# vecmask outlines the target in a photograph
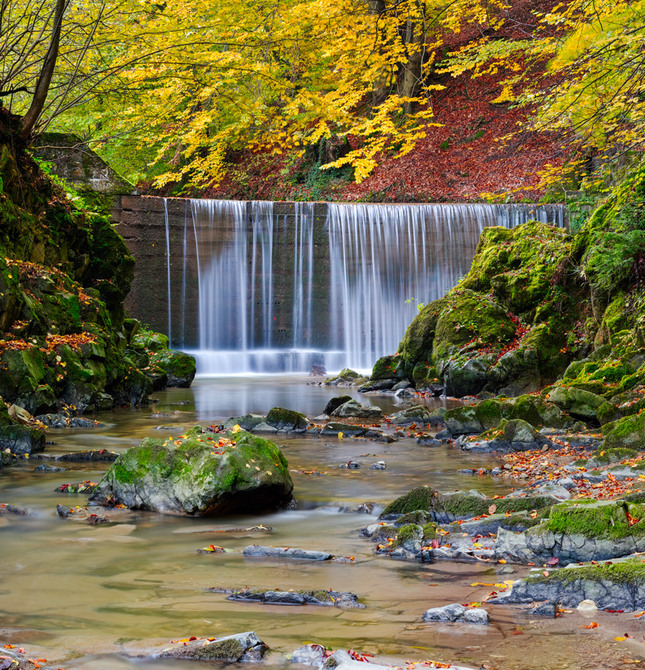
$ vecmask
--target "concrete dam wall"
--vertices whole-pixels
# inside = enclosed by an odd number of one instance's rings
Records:
[[[152,327],[169,335],[173,346],[194,352],[200,374],[230,374],[264,372],[308,372],[314,364],[331,371],[346,367],[369,369],[380,355],[393,353],[419,306],[442,296],[468,271],[482,229],[490,224],[511,227],[535,218],[561,227],[567,222],[564,206],[449,204],[398,205],[219,201],[171,198],[122,196],[114,210],[114,219],[137,262],[132,290],[126,303],[130,313]]]

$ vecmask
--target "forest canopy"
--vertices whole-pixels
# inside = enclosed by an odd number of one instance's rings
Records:
[[[76,131],[87,139],[107,139],[128,172],[155,180],[156,185],[204,186],[218,183],[224,176],[231,152],[243,150],[298,153],[327,139],[335,145],[322,162],[322,168],[348,166],[357,182],[365,179],[385,157],[402,157],[412,150],[433,123],[437,93],[446,86],[447,77],[495,76],[499,89],[494,104],[527,106],[526,128],[559,135],[571,166],[603,151],[609,155],[640,146],[643,130],[645,1],[569,0],[561,3],[493,0],[245,0],[225,3],[183,0],[0,0],[0,102],[17,114],[27,115],[43,75],[43,66],[51,56],[57,10],[63,10],[55,67],[44,106],[32,126],[36,133],[46,127]]]

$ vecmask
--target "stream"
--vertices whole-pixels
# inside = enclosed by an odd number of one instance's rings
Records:
[[[501,567],[484,563],[438,562],[430,565],[402,562],[375,555],[373,543],[359,537],[358,530],[375,521],[378,508],[416,486],[427,484],[441,491],[476,488],[489,495],[508,493],[504,480],[457,474],[459,468],[490,464],[490,456],[465,456],[456,447],[427,448],[408,438],[389,444],[359,440],[278,435],[275,439],[287,458],[295,486],[297,509],[269,514],[203,519],[181,518],[145,512],[116,515],[117,523],[97,527],[56,516],[56,504],[85,505],[86,496],[53,492],[61,483],[99,480],[108,463],[63,463],[66,472],[35,472],[33,467],[50,461],[32,458],[0,471],[0,502],[29,507],[31,516],[0,516],[0,638],[69,669],[196,668],[191,662],[128,659],[174,639],[195,636],[221,636],[253,629],[273,650],[265,662],[270,665],[285,665],[285,655],[308,641],[334,648],[351,648],[399,662],[430,659],[501,670],[622,668],[625,656],[642,658],[643,639],[632,647],[617,644],[607,632],[624,621],[617,615],[598,613],[599,630],[585,630],[588,620],[575,611],[554,620],[530,618],[519,610],[490,605],[491,626],[423,624],[421,617],[426,608],[452,603],[481,601],[495,582],[524,575],[527,569],[518,566],[512,575],[497,573]],[[313,417],[321,413],[329,398],[347,393],[359,398],[356,391],[312,385],[307,377],[260,376],[244,378],[198,378],[191,389],[172,389],[156,394],[150,407],[104,412],[97,417],[106,427],[87,430],[50,429],[47,455],[91,449],[126,450],[147,436],[179,435],[191,425],[218,423],[233,415],[267,412],[273,405],[295,409]],[[366,609],[271,606],[227,601],[225,595],[206,591],[207,587],[246,587],[268,589],[330,589],[356,592]],[[240,552],[245,546],[256,543],[324,550],[340,556],[354,556],[354,562],[311,563],[244,559]],[[373,516],[345,511],[366,500],[378,504]],[[368,399],[388,413],[402,407],[386,396]],[[272,533],[222,532],[260,524],[272,527]],[[212,544],[224,546],[228,553],[200,555],[196,549]],[[359,470],[340,469],[349,459],[362,463]],[[383,459],[387,470],[370,470],[369,465]],[[436,407],[442,400],[425,401]]]

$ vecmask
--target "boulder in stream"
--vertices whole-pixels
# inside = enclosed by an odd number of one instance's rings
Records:
[[[350,399],[336,408],[331,414],[331,416],[341,418],[380,418],[383,414],[380,407],[360,403],[354,399]]]
[[[107,505],[122,504],[130,508],[150,510],[173,514],[201,516],[275,509],[290,502],[293,487],[286,460],[277,446],[270,441],[243,431],[233,432],[220,436],[202,431],[199,426],[182,436],[165,440],[146,438],[137,446],[120,455],[108,471],[90,498],[91,503]]]
[[[171,641],[171,645],[151,654],[152,658],[162,658],[185,659],[200,661],[216,661],[229,663],[246,662],[260,662],[268,647],[254,632],[250,631],[219,638],[201,638],[193,637]]]
[[[440,607],[432,608],[425,611],[422,619],[427,622],[453,622],[483,625],[489,624],[489,616],[487,611],[481,608],[468,608],[460,604],[456,603]]]

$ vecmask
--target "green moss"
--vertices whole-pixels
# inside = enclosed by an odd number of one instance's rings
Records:
[[[528,532],[539,532],[547,531],[555,533],[578,534],[588,538],[603,539],[619,539],[632,536],[645,534],[645,523],[639,523],[629,526],[625,506],[633,518],[642,518],[645,514],[645,506],[638,504],[629,504],[621,500],[593,504],[563,503],[553,506],[547,521],[544,524]]]
[[[405,378],[404,361],[400,356],[386,356],[377,360],[373,367],[371,375],[371,380],[392,379],[399,379],[401,380]]]
[[[629,459],[635,458],[639,452],[635,450],[626,448],[612,448],[608,449],[599,449],[592,454],[592,458],[594,463],[599,465],[620,462]]]
[[[206,645],[199,647],[191,653],[191,657],[203,660],[224,661],[234,662],[239,660],[244,653],[245,650],[242,644],[236,639],[229,639],[227,640],[217,641],[211,642]]]
[[[423,542],[426,543],[438,537],[437,526],[433,523],[428,523],[423,525],[422,529],[423,535]]]
[[[434,360],[445,360],[471,342],[474,348],[489,347],[499,348],[514,337],[516,327],[505,310],[488,296],[467,290],[451,291],[437,322],[433,348]]]
[[[427,365],[431,359],[437,323],[440,314],[445,304],[445,298],[431,302],[420,309],[418,314],[408,328],[399,346],[398,351],[406,364],[411,370],[417,363]]]
[[[423,525],[427,523],[430,519],[430,513],[422,510],[417,510],[405,514],[401,517],[396,522],[398,526],[403,526],[409,524]]]
[[[645,580],[645,563],[639,558],[632,558],[624,560],[601,563],[588,566],[568,568],[550,572],[548,578],[539,573],[529,575],[527,581],[533,583],[558,582],[564,584],[570,584],[580,580],[586,580],[594,582],[611,582],[626,585],[632,585],[636,588],[642,587]]]
[[[406,542],[415,540],[419,538],[422,534],[422,530],[420,526],[415,524],[408,524],[401,527],[398,532],[396,540],[396,546],[403,546]]]
[[[418,487],[413,489],[408,493],[398,498],[391,503],[384,509],[383,514],[406,514],[417,510],[430,511],[433,507],[436,498],[438,493],[429,487]]]
[[[618,448],[623,447],[641,449],[645,448],[645,411],[639,414],[626,417],[617,421],[606,424],[602,427],[602,431],[605,437],[603,444],[605,448]]]

